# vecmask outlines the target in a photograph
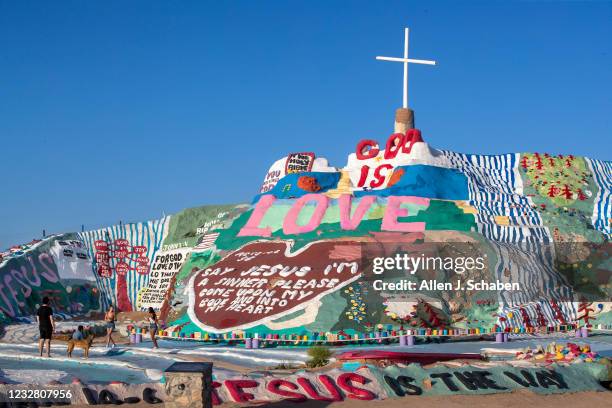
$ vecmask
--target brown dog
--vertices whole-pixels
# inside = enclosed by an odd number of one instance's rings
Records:
[[[90,348],[93,342],[94,335],[89,335],[88,337],[81,340],[77,340],[71,339],[68,341],[68,345],[67,352],[68,357],[72,357],[72,352],[75,347],[81,347],[84,351],[84,358],[88,358]]]

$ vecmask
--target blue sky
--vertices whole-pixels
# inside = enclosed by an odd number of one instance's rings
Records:
[[[44,2],[0,0],[0,121],[2,194],[0,200],[0,249],[40,236],[43,228],[50,232],[65,232],[117,223],[147,220],[197,205],[246,202],[255,194],[271,162],[293,151],[313,151],[341,167],[359,139],[372,137],[384,142],[392,130],[394,109],[401,105],[402,64],[375,61],[375,55],[401,56],[404,26],[411,27],[411,57],[438,60],[438,67],[410,66],[410,101],[425,139],[434,147],[477,153],[532,151],[581,155],[612,160],[612,2],[505,2],[227,1],[64,1]]]

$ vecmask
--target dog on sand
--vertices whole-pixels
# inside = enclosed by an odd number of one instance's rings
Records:
[[[85,338],[81,340],[77,340],[71,339],[68,342],[67,356],[72,358],[72,353],[76,346],[84,350],[84,358],[88,358],[90,348],[93,342],[94,335],[90,335]]]

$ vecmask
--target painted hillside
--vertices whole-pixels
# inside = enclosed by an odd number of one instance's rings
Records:
[[[522,153],[491,155],[464,154],[431,148],[416,129],[391,135],[382,145],[372,139],[359,141],[343,167],[335,167],[312,152],[291,153],[272,164],[251,204],[193,207],[159,220],[112,226],[98,230],[55,236],[3,253],[0,268],[0,309],[4,322],[31,316],[43,295],[51,296],[67,317],[115,305],[123,312],[155,307],[171,331],[201,338],[245,332],[267,335],[349,335],[372,332],[382,327],[473,328],[551,326],[578,321],[582,324],[612,323],[609,241],[612,230],[612,162],[546,153]],[[445,260],[476,253],[485,256],[485,267],[467,270],[456,263],[410,273],[396,268],[373,274],[373,258],[398,253],[445,255]],[[375,290],[374,281],[397,283],[428,280],[451,281],[455,278],[520,283],[521,291],[496,290],[486,291],[426,290],[415,293],[393,290]]]

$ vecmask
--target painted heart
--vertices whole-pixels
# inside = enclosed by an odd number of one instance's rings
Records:
[[[361,275],[361,249],[359,243],[342,241],[318,241],[291,253],[291,243],[279,241],[257,241],[248,244],[230,254],[212,266],[194,273],[189,283],[189,316],[201,329],[212,332],[226,332],[231,330],[246,329],[271,321],[304,308],[327,294],[331,293],[356,280]]]

